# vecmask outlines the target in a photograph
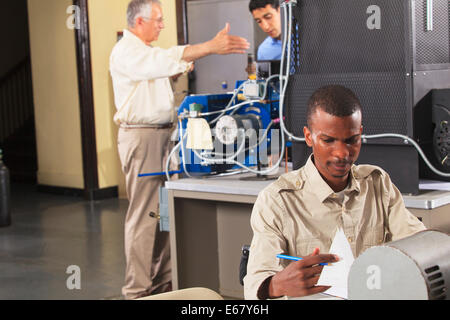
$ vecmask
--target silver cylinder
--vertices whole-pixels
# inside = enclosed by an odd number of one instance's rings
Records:
[[[450,282],[450,236],[445,233],[433,230],[425,230],[406,238],[370,248],[363,252],[354,262],[350,270],[348,280],[348,299],[431,299],[450,299],[450,295],[448,291]]]

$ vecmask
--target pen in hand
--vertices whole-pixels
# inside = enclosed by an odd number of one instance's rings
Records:
[[[282,254],[277,254],[276,257],[282,259],[297,261],[302,260],[304,259],[300,257],[296,257]],[[319,265],[324,266],[330,265],[327,263],[319,263]]]

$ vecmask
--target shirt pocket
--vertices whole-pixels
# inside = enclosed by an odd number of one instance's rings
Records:
[[[321,253],[326,252],[323,250],[326,250],[324,243],[318,238],[310,237],[312,238],[303,238],[297,239],[296,243],[296,247],[294,249],[295,255],[299,257],[303,257],[312,254],[315,248],[319,248]]]

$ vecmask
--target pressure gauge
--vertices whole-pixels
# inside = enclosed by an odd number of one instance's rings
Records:
[[[234,143],[237,139],[238,133],[238,124],[235,118],[231,116],[226,115],[222,117],[218,120],[218,121],[215,128],[216,130],[216,137],[222,144],[227,145]]]

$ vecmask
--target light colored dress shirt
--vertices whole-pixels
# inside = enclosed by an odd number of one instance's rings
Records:
[[[424,225],[406,209],[401,194],[391,181],[387,173],[377,166],[367,165],[353,165],[350,174],[349,184],[343,193],[343,201],[339,201],[339,195],[334,192],[322,178],[310,157],[305,165],[298,170],[287,173],[261,191],[254,205],[251,217],[251,224],[254,234],[251,244],[246,276],[244,280],[245,299],[258,299],[258,290],[264,280],[282,270],[288,265],[288,261],[276,258],[276,254],[285,254],[298,257],[310,255],[317,246],[322,254],[328,252],[337,228],[341,226],[349,242],[355,258],[369,247],[403,238],[425,229]]]
[[[146,45],[141,39],[128,30],[124,30],[123,37],[113,48],[110,58],[110,70],[113,82],[114,94],[117,111],[113,120],[118,124],[122,123],[131,124],[167,124],[175,120],[174,97],[169,77],[189,70],[191,63],[181,60],[186,46],[176,46],[166,49]]]
[[[277,39],[273,39],[273,38],[269,36],[262,42],[258,48],[257,55],[257,60],[281,60],[282,50],[282,41]]]

